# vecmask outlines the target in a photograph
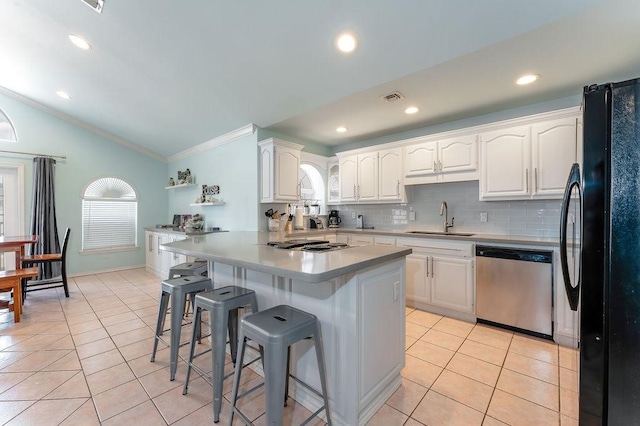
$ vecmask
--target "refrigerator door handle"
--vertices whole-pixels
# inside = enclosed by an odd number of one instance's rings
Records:
[[[580,198],[580,170],[579,166],[576,162],[572,167],[569,176],[565,190],[563,200],[561,211],[560,236],[560,260],[565,288],[568,300],[571,310],[577,312],[580,292],[580,276],[577,277],[575,285],[572,285],[569,270],[567,254],[567,229],[569,214],[569,206],[571,199],[571,195],[574,187],[578,187],[578,195]]]

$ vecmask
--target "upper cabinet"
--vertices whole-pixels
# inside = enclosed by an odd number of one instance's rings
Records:
[[[476,135],[463,135],[444,139],[413,143],[405,147],[405,184],[420,184],[442,182],[450,182],[472,180],[478,180],[478,144]]]
[[[545,199],[562,198],[568,173],[573,163],[577,161],[578,137],[576,116],[535,122],[530,125],[524,125],[483,133],[481,137],[481,161],[480,200],[531,199]]]
[[[406,199],[403,184],[402,147],[385,150],[344,156],[339,155],[340,191],[340,202],[345,203],[367,203],[390,202],[402,202]]]
[[[327,196],[327,200],[329,204],[338,203],[340,200],[340,180],[339,167],[339,163],[336,159],[336,161],[330,161],[328,164],[328,173]]]
[[[260,152],[261,176],[261,202],[265,203],[298,201],[300,198],[300,180],[299,176],[300,164],[300,152],[304,146],[274,138],[259,142]]]

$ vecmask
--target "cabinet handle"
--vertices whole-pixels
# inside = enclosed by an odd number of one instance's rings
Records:
[[[397,196],[400,197],[400,182],[398,179],[397,184]]]
[[[298,183],[298,199],[301,199],[301,183]]]
[[[438,171],[438,167],[436,161],[434,161],[434,172],[437,172]]]
[[[358,201],[360,197],[360,187],[361,186],[357,185],[357,197]]]
[[[434,258],[435,257],[431,256],[431,277],[434,278]]]
[[[529,170],[530,169],[526,168],[526,192],[529,192]]]
[[[354,184],[354,199],[357,199],[357,193],[356,184]]]
[[[443,168],[442,162],[438,160],[439,166],[439,172],[442,172]]]
[[[535,168],[534,169],[534,186],[536,194],[538,191],[538,171],[537,167]]]
[[[159,235],[157,238],[157,243],[158,241],[157,246],[158,250],[157,251],[157,255],[161,255],[160,250],[159,246],[160,247],[161,238]]]
[[[426,277],[428,278],[430,274],[429,269],[429,257],[427,257],[426,264]]]
[[[148,251],[151,252],[153,252],[153,236],[150,234],[148,237],[149,242],[148,243],[149,247]]]

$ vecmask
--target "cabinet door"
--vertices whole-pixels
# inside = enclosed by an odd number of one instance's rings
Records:
[[[349,156],[341,159],[339,165],[340,181],[339,179],[340,189],[340,200],[343,202],[356,202],[357,186],[357,156]]]
[[[402,148],[386,150],[378,152],[379,172],[379,181],[378,186],[379,196],[379,200],[394,201],[398,201],[402,200],[402,175],[403,171],[402,166]]]
[[[355,234],[353,235],[352,235],[350,240],[351,244],[359,246],[368,245],[373,245],[374,243],[374,237],[370,235],[361,235]]]
[[[299,176],[300,162],[299,151],[278,146],[275,149],[275,199],[281,201],[297,201],[300,195]]]
[[[274,199],[274,161],[273,154],[274,156],[273,146],[268,147],[261,147],[260,155],[261,171],[261,202],[272,202]]]
[[[378,200],[378,152],[371,153],[358,155],[357,176],[358,176],[357,183],[357,198],[358,202],[365,202]]]
[[[149,231],[145,231],[145,253],[146,269],[150,271],[155,271],[156,260],[155,257],[156,256],[155,252],[156,242],[154,233]]]
[[[158,242],[158,271],[162,277],[168,277],[169,273],[169,270],[172,265],[173,253],[165,250],[160,250],[160,245],[166,244],[171,242],[173,240],[169,234],[158,234],[157,238]]]
[[[405,163],[404,168],[405,172],[405,176],[435,175],[437,168],[437,149],[438,145],[436,141],[410,145],[405,147]]]
[[[567,176],[572,165],[577,160],[576,151],[576,118],[571,118],[558,119],[532,125],[532,151],[533,183],[532,194],[534,198],[562,198],[566,184]]]
[[[473,259],[468,259],[452,258],[437,256],[431,256],[430,274],[432,278],[431,285],[431,304],[449,309],[469,313],[474,313],[474,298]]]
[[[330,205],[330,203],[336,203],[340,201],[340,182],[339,169],[339,165],[336,161],[336,163],[329,163],[328,170],[327,195],[327,201]]]
[[[481,135],[481,158],[480,199],[526,199],[530,198],[531,187],[530,182],[530,126],[521,126],[488,133]]]
[[[409,300],[422,303],[430,303],[431,298],[430,279],[428,276],[428,256],[420,254],[411,254],[406,257],[406,298]]]
[[[438,142],[438,158],[439,172],[444,174],[454,172],[468,171],[477,169],[478,161],[478,147],[476,135],[468,135],[454,138],[442,140]]]
[[[351,244],[351,238],[350,234],[338,233],[336,235],[336,242],[341,243]]]
[[[394,237],[380,236],[375,236],[374,239],[374,245],[391,246],[396,246],[396,240]]]

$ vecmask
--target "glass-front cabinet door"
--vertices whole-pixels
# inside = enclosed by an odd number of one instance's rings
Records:
[[[340,187],[339,168],[339,164],[336,160],[336,162],[330,162],[328,166],[328,186],[327,184],[328,192],[328,204],[333,204],[338,203],[340,199],[340,195],[339,191]]]

